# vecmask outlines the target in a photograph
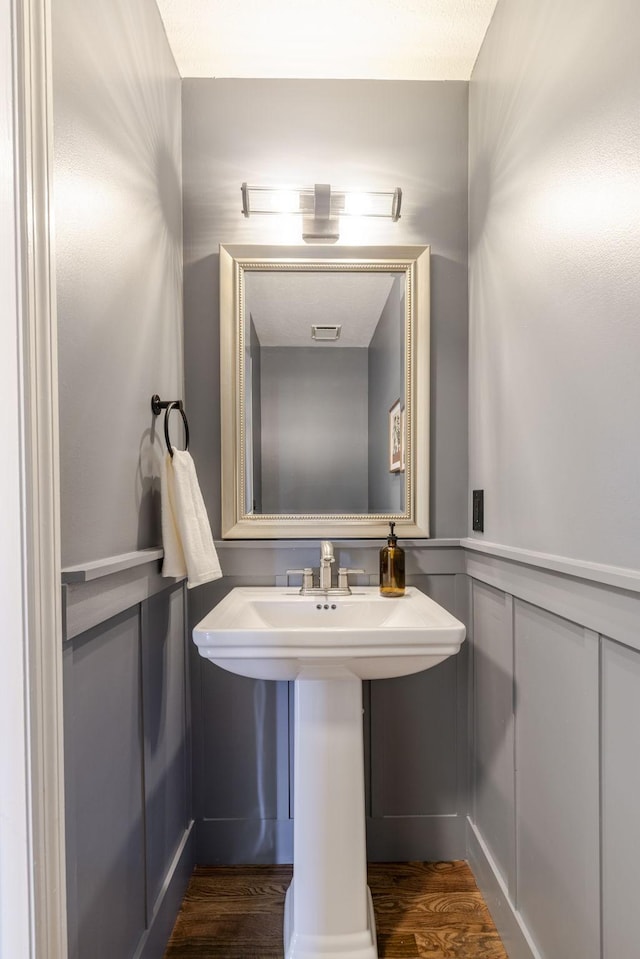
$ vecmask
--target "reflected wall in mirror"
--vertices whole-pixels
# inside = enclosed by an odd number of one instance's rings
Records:
[[[287,271],[246,271],[244,282],[244,377],[245,441],[244,460],[246,511],[261,514],[346,514],[397,513],[404,511],[405,478],[388,470],[386,423],[391,401],[405,394],[405,276],[399,273],[329,272],[316,270]]]
[[[384,535],[392,518],[403,536],[428,536],[429,252],[427,247],[352,248],[220,246],[222,466],[222,533],[225,538],[377,537]]]

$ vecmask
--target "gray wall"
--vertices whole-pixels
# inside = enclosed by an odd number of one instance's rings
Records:
[[[404,353],[405,332],[403,323],[399,330],[397,316],[404,316],[405,299],[399,278],[395,278],[393,285],[368,349],[369,401],[368,407],[369,423],[369,470],[368,474],[369,508],[370,512],[396,512],[404,509],[404,472],[389,472],[389,411],[393,403],[404,395],[405,382]]]
[[[262,505],[264,513],[366,513],[368,509],[368,361],[366,348],[319,347],[262,347],[261,352],[261,421]]]
[[[243,218],[240,212],[240,183],[328,182],[347,189],[350,185],[380,189],[404,187],[401,221],[344,219],[339,244],[432,244],[431,530],[434,537],[463,535],[466,520],[467,424],[467,84],[371,81],[185,80],[183,86],[184,234],[185,248],[185,360],[187,399],[193,438],[192,447],[215,536],[220,533],[218,244],[222,243],[301,244],[300,223],[294,218],[264,217]]]
[[[175,399],[182,394],[182,324],[181,123],[180,81],[156,6],[144,0],[76,3],[58,0],[53,5],[53,67],[55,240],[59,354],[62,562],[64,566],[160,544],[157,475],[165,441],[155,431],[149,401],[154,392]]]
[[[118,0],[114,2],[57,0],[52,5],[53,29],[54,189],[60,400],[62,566],[90,563],[160,544],[158,475],[165,442],[153,423],[149,400],[154,392],[175,399],[182,394],[181,133],[180,81],[155,4],[146,0]],[[65,634],[64,667],[66,807],[69,952],[71,959],[161,959],[191,864],[189,726],[187,708],[184,589],[159,578],[157,561],[64,589]]]
[[[332,183],[339,187],[404,188],[401,221],[344,219],[340,244],[431,244],[431,528],[433,537],[457,537],[465,530],[467,459],[467,83],[258,80],[184,80],[183,123],[186,396],[193,436],[192,448],[215,536],[220,533],[218,245],[227,243],[302,244],[298,220],[291,228],[278,217],[242,218],[240,211],[240,183]],[[464,657],[413,678],[367,687],[365,735],[372,772],[368,782],[369,856],[380,859],[451,858],[464,855],[465,766],[466,743]],[[262,684],[228,674],[193,655],[194,721],[194,791],[199,861],[287,861],[291,855],[290,754],[292,719],[287,685]],[[190,592],[190,621],[193,626],[231,586],[281,583],[285,569],[319,565],[317,544],[244,544],[225,545],[219,552],[225,579]],[[455,612],[464,606],[460,597],[461,552],[433,546],[408,557],[409,576]],[[376,582],[379,542],[369,548],[362,542],[338,544],[336,565],[364,567]],[[434,728],[444,732],[439,748],[430,755]]]
[[[637,92],[640,82],[638,5],[625,1],[500,0],[470,84],[470,486],[485,489],[485,534],[469,539],[468,568],[472,581],[474,751],[471,856],[513,959],[629,959],[637,954],[637,814],[630,804],[640,781],[637,704],[640,699],[638,548],[640,447],[634,438],[640,401],[637,249],[640,238]]]
[[[638,569],[640,444],[635,441],[640,400],[638,307],[640,284],[636,253],[640,238],[637,143],[640,133],[636,94],[640,81],[638,6],[630,0],[563,0],[501,0],[474,70],[470,90],[470,486],[485,489],[485,536],[490,541],[611,565]]]

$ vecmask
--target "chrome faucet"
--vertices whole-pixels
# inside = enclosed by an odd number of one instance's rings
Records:
[[[321,541],[321,556],[319,576],[319,588],[323,591],[327,591],[331,589],[331,566],[335,561],[333,545],[330,541]]]
[[[341,566],[338,571],[337,585],[332,587],[332,579],[331,568],[335,561],[333,544],[329,541],[321,541],[321,549],[318,586],[313,583],[313,570],[309,567],[302,569],[291,569],[286,571],[287,575],[302,574],[302,585],[300,591],[302,595],[326,594],[335,595],[348,595],[352,592],[348,582],[348,574],[365,574],[365,569],[349,569]]]

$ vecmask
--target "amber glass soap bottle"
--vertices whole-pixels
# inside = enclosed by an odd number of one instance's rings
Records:
[[[398,597],[404,595],[405,589],[405,557],[404,550],[397,545],[397,538],[394,532],[395,523],[391,522],[387,545],[380,550],[380,595],[388,597]]]

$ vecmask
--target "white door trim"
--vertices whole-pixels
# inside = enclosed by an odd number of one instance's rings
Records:
[[[55,274],[50,197],[52,165],[52,118],[50,0],[10,0],[13,40],[15,161],[16,181],[18,318],[20,349],[22,452],[22,571],[27,793],[26,825],[30,848],[30,959],[63,959],[67,957],[62,686],[62,631],[61,602]]]
[[[24,555],[22,529],[23,475],[22,468],[21,378],[19,302],[15,153],[15,125],[12,107],[14,90],[12,13],[10,0],[0,0],[0,251],[0,432],[2,451],[0,462],[0,501],[2,505],[2,532],[0,538],[0,608],[2,616],[0,686],[0,956],[7,959],[12,956],[31,955],[30,848],[27,817],[28,776],[27,771],[28,741],[25,655],[26,618],[24,606]]]

